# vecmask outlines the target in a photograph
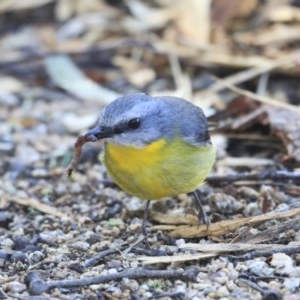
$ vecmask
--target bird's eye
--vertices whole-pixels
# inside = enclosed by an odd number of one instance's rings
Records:
[[[132,129],[136,129],[140,127],[141,121],[141,119],[139,118],[136,118],[129,120],[128,125],[128,127]]]

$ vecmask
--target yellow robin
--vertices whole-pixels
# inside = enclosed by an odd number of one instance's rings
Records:
[[[147,200],[142,227],[144,235],[146,235],[146,223],[150,200],[157,200],[166,197],[195,191],[203,182],[211,170],[215,160],[215,149],[212,145],[209,135],[207,121],[202,109],[185,100],[174,97],[152,97],[145,94],[138,93],[118,98],[102,110],[96,127],[87,132],[84,136],[85,141],[105,140],[104,150],[101,156],[102,160],[114,182],[126,192],[139,198]],[[195,198],[200,202],[196,193]]]

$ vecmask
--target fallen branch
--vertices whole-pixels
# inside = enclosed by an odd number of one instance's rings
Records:
[[[253,92],[240,88],[225,81],[221,79],[214,77],[215,80],[220,84],[236,93],[244,96],[248,98],[259,102],[265,104],[270,105],[275,107],[287,109],[294,112],[300,112],[300,108],[297,106],[284,102],[268,97],[259,95]]]
[[[203,91],[202,91],[197,94],[197,98],[202,99],[200,98],[206,97],[206,98],[215,94],[216,93],[226,89],[226,87],[223,83],[230,85],[236,85],[247,81],[262,74],[264,74],[280,67],[284,67],[288,65],[292,62],[297,60],[300,55],[300,51],[296,51],[276,60],[270,60],[264,59],[264,63],[260,63],[249,68],[233,74],[226,77],[222,79],[222,82],[218,82],[218,81]],[[245,58],[249,60],[249,57]]]
[[[113,281],[122,280],[120,279],[127,278],[131,279],[152,278],[177,279],[188,281],[196,282],[199,269],[194,267],[186,270],[152,270],[144,268],[136,268],[128,269],[122,272],[92,277],[77,279],[59,280],[49,281],[45,281],[40,273],[35,271],[28,274],[25,279],[25,282],[29,289],[29,293],[32,295],[39,295],[44,292],[48,292],[55,288],[64,288],[81,287]]]
[[[209,236],[220,236],[236,230],[241,227],[247,225],[251,226],[272,220],[293,217],[300,215],[300,208],[294,208],[287,211],[275,211],[262,215],[231,220],[226,220],[215,223],[210,224],[209,228],[207,229],[206,225],[200,225],[196,224],[192,226],[190,225],[184,225],[180,226],[176,225],[171,226],[169,225],[162,225],[152,226],[151,230],[166,230],[171,231],[167,234],[172,237],[191,238]],[[152,219],[161,223],[166,223],[171,224],[178,219],[178,216],[174,216],[157,213],[152,215]]]

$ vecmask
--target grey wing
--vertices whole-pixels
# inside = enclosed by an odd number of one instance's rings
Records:
[[[179,126],[184,140],[189,143],[197,146],[204,145],[210,143],[210,138],[208,130],[207,120],[202,110],[202,109],[188,101],[180,98],[167,96],[157,97],[157,99],[164,102],[169,105],[169,112],[171,111],[173,116],[173,120],[180,122]]]
[[[182,132],[185,140],[188,142],[198,146],[203,145],[210,143],[210,138],[208,128],[207,120],[201,108],[200,108],[193,105],[186,109],[186,110],[184,114],[185,118],[182,123]]]

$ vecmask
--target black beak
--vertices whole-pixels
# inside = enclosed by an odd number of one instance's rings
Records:
[[[101,127],[96,127],[88,131],[84,136],[84,137],[86,141],[90,141],[94,142],[100,139],[111,137],[113,136],[113,132],[112,128],[108,127],[103,127],[99,126]]]

